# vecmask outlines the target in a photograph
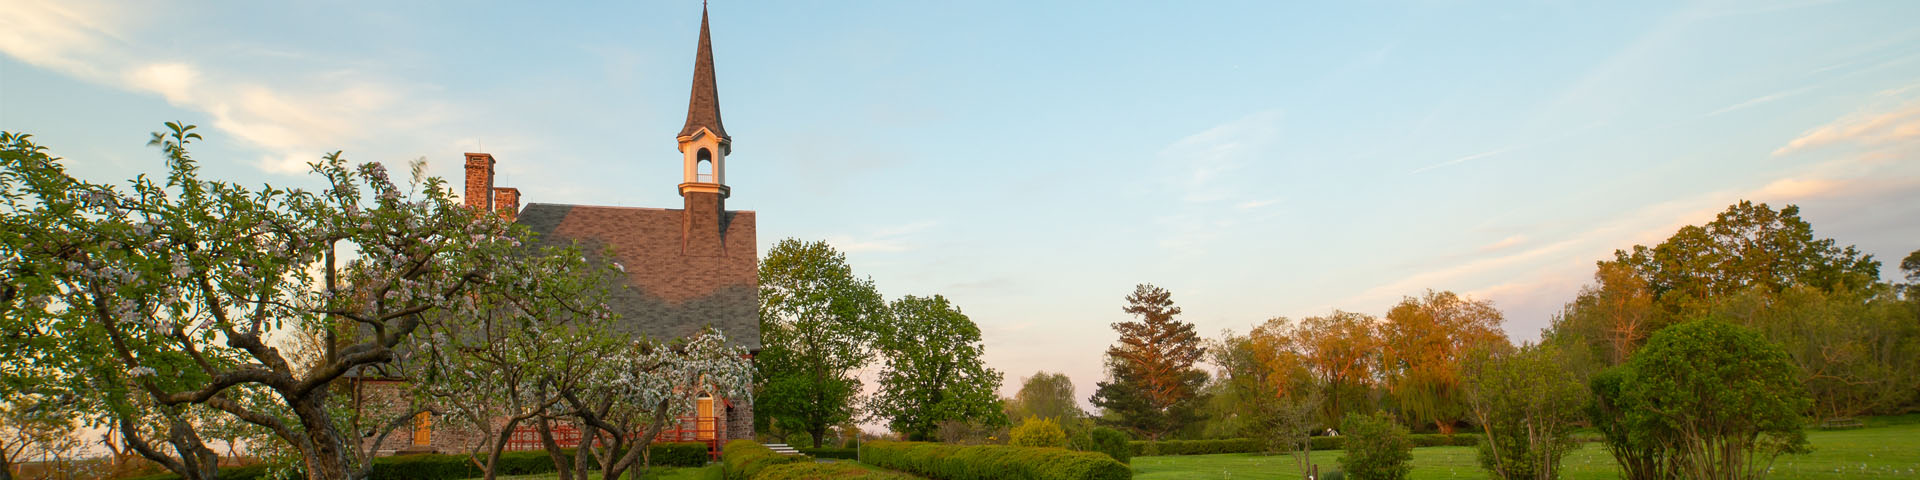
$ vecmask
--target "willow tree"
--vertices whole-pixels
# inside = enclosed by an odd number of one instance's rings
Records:
[[[1387,312],[1385,324],[1381,326],[1384,350],[1381,369],[1387,387],[1410,421],[1432,423],[1444,434],[1452,434],[1457,421],[1467,416],[1467,407],[1461,391],[1463,362],[1469,351],[1489,345],[1509,343],[1500,327],[1504,317],[1489,301],[1466,298],[1449,291],[1436,292],[1430,290],[1422,297],[1408,297]]]
[[[1371,408],[1370,390],[1374,384],[1381,361],[1380,327],[1376,318],[1366,314],[1336,310],[1327,315],[1310,317],[1296,321],[1280,318],[1273,319],[1254,331],[1253,336],[1273,358],[1266,360],[1279,372],[1289,372],[1273,379],[1277,386],[1293,380],[1293,375],[1305,374],[1312,387],[1309,391],[1318,392],[1322,424],[1335,425],[1350,411],[1363,411]]]

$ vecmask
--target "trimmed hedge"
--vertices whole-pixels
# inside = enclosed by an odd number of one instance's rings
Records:
[[[811,448],[809,449],[797,449],[800,453],[817,458],[848,459],[857,459],[858,448]]]
[[[648,452],[651,466],[688,467],[697,467],[706,465],[709,460],[709,449],[706,443],[702,442],[668,442],[651,444]]]
[[[1128,441],[1128,448],[1134,456],[1197,455],[1233,453],[1253,453],[1263,451],[1264,445],[1257,439],[1240,438],[1235,439],[1146,441]],[[1479,436],[1471,434],[1442,435],[1438,434],[1416,434],[1409,436],[1415,447],[1456,446],[1478,446]],[[1310,439],[1312,450],[1342,450],[1344,437],[1317,436]]]
[[[1263,448],[1261,442],[1255,439],[1241,438],[1237,439],[1189,440],[1167,440],[1155,442],[1145,441],[1134,441],[1128,443],[1134,456],[1193,455],[1260,452]]]
[[[994,445],[965,446],[923,442],[876,441],[864,443],[862,460],[868,464],[944,480],[1131,480],[1131,469],[1105,454],[1094,452],[1078,452],[1061,448],[1021,447]]]
[[[752,480],[805,480],[828,479],[861,480],[915,480],[910,476],[896,473],[875,471],[845,462],[815,463],[792,463],[777,465],[764,469],[754,476]]]
[[[780,454],[757,442],[743,439],[728,442],[723,448],[722,460],[724,477],[728,480],[746,480],[755,478],[764,470],[779,465],[799,463],[813,463],[813,458],[803,455],[788,455]]]
[[[467,455],[426,454],[382,457],[377,457],[367,480],[461,480],[482,476],[481,470],[471,464]],[[706,444],[699,442],[675,442],[649,445],[652,466],[704,466],[708,459],[708,450]],[[499,476],[550,473],[556,470],[550,456],[543,450],[503,452],[496,469]],[[254,480],[264,478],[268,467],[263,464],[238,467],[222,467],[219,472],[221,480]],[[180,480],[179,475],[168,473],[139,477],[133,480]],[[570,458],[574,450],[565,448],[562,452]]]
[[[1480,436],[1473,434],[1456,434],[1452,435],[1432,434],[1411,434],[1410,438],[1415,447],[1456,446],[1478,446]]]
[[[264,465],[250,465],[234,467],[221,467],[217,473],[222,480],[256,480],[266,478],[268,466]],[[178,480],[182,477],[172,473],[155,474],[129,478],[129,480]]]

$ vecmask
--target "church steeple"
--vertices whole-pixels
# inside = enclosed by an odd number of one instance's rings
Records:
[[[678,147],[683,155],[683,182],[677,186],[685,204],[682,213],[682,255],[689,257],[726,257],[727,220],[732,216],[725,208],[725,199],[730,196],[730,189],[725,183],[726,156],[731,152],[731,140],[722,127],[718,101],[707,12],[703,3],[701,26],[696,55],[693,80],[686,125],[677,137]]]
[[[707,10],[703,4],[702,17],[697,49],[692,89],[687,119],[679,137],[686,137],[694,135],[702,128],[706,128],[719,137],[728,138],[721,121],[721,115],[718,103]]]
[[[731,140],[722,126],[718,101],[707,10],[704,4],[695,61],[693,81],[685,126],[677,136],[679,149],[683,154],[683,182],[679,186],[680,195],[687,197],[691,193],[712,193],[724,198],[731,194],[725,184],[725,158],[731,151]]]

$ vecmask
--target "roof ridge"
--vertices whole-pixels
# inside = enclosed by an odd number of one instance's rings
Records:
[[[628,210],[669,211],[683,211],[683,208],[648,207],[634,206],[600,205],[558,203],[544,202],[525,203],[525,207],[542,206],[553,206],[562,207],[585,208],[621,209]],[[736,213],[741,212],[757,212],[754,210],[724,210],[728,212]]]

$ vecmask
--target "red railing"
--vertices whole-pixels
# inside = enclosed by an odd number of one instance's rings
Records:
[[[685,416],[661,431],[655,438],[654,442],[701,442],[708,444],[710,457],[715,460],[719,458],[721,439],[718,417]],[[523,451],[544,449],[544,444],[536,425],[524,425],[515,428],[509,438],[505,447],[506,451]],[[571,424],[558,424],[552,426],[551,433],[556,444],[561,448],[577,448],[582,442],[581,432]],[[595,445],[601,445],[603,440],[595,439]],[[635,437],[637,433],[629,436]]]

